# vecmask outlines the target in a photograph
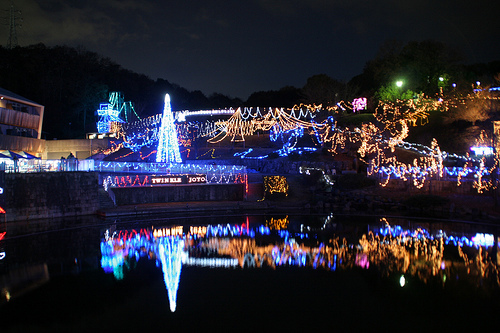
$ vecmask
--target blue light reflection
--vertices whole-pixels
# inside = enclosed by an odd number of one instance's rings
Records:
[[[183,265],[190,265],[214,268],[239,268],[292,266],[335,271],[346,268],[377,269],[389,273],[396,272],[421,276],[444,274],[450,265],[449,261],[456,260],[456,254],[446,257],[443,245],[457,246],[462,257],[455,265],[465,265],[471,270],[470,257],[478,261],[474,267],[483,267],[475,276],[487,274],[485,267],[490,267],[492,275],[500,270],[493,262],[487,262],[486,250],[495,245],[494,235],[484,233],[477,233],[471,236],[438,230],[432,233],[421,227],[410,229],[397,225],[390,225],[385,218],[381,220],[383,226],[368,226],[368,232],[356,243],[349,243],[345,238],[341,239],[335,235],[331,227],[334,219],[330,215],[321,228],[313,231],[311,227],[301,225],[301,232],[295,232],[289,228],[277,230],[264,225],[251,226],[248,222],[240,224],[222,224],[202,226],[173,226],[156,229],[124,230],[111,234],[107,231],[101,241],[101,266],[104,272],[113,274],[117,280],[123,279],[131,264],[144,258],[155,261],[157,267],[162,269],[172,312],[176,310],[178,286]],[[334,237],[326,241],[315,241],[324,238],[325,232]],[[469,257],[465,254],[474,251],[479,253]]]

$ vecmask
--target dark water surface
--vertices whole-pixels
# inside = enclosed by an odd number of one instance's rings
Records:
[[[415,219],[345,216],[257,216],[236,215],[232,216],[149,217],[137,219],[103,220],[93,217],[1,225],[0,257],[0,332],[68,332],[139,331],[158,330],[170,332],[201,330],[205,331],[445,331],[471,329],[495,329],[498,325],[500,298],[497,226]]]

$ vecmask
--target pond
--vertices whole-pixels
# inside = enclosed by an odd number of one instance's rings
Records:
[[[264,215],[197,216],[193,214],[187,217],[157,216],[104,220],[93,217],[33,221],[2,226],[0,245],[0,304],[2,332],[17,331],[28,332],[133,330],[191,331],[195,329],[232,331],[281,330],[308,331],[318,329],[349,331],[356,330],[443,330],[493,327],[500,307],[498,226],[472,223],[374,216]]]

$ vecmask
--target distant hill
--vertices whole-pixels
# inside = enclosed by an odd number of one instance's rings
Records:
[[[132,101],[135,109],[141,118],[160,113],[163,108],[164,94],[168,92],[171,96],[175,110],[189,109],[193,110],[211,108],[236,107],[243,104],[241,100],[230,98],[221,94],[214,94],[208,97],[200,91],[190,91],[164,79],[153,80],[146,76],[123,68],[118,64],[109,59],[84,49],[65,46],[46,47],[43,43],[29,46],[9,49],[0,46],[0,86],[45,106],[45,112],[43,126],[43,137],[48,139],[83,138],[87,132],[96,132],[95,118],[94,114],[100,103],[107,102],[109,92],[116,91],[122,92],[126,101]]]
[[[206,96],[200,90],[190,91],[163,78],[153,80],[145,75],[133,72],[122,67],[110,59],[85,49],[66,46],[47,47],[43,44],[39,44],[11,49],[0,47],[0,87],[11,91],[45,106],[42,137],[48,139],[84,138],[86,133],[96,131],[96,119],[94,115],[100,104],[107,101],[109,92],[117,91],[123,94],[125,101],[131,101],[137,113],[142,118],[163,112],[164,93],[170,93],[173,110],[194,110],[244,106],[261,107],[290,107],[301,103],[327,106],[335,105],[341,101],[350,101],[357,97],[373,97],[375,91],[392,79],[391,73],[395,75],[400,72],[435,73],[423,76],[422,87],[433,77],[442,73],[435,68],[436,61],[429,62],[425,50],[445,50],[439,43],[424,42],[426,43],[410,43],[398,53],[389,57],[379,57],[367,63],[362,73],[348,82],[341,82],[323,74],[312,75],[301,88],[287,86],[275,91],[258,91],[250,95],[246,102],[217,93]],[[470,82],[480,81],[487,86],[499,81],[500,61],[484,64],[464,65],[456,60],[452,72],[446,60],[440,64],[450,70],[450,75],[468,83],[462,85],[470,89]],[[377,100],[372,100],[368,112],[372,112],[377,104]],[[398,60],[399,67],[394,65],[394,55]],[[403,52],[414,49],[420,52]],[[422,55],[420,57],[412,56],[417,53]],[[433,85],[433,89],[437,89],[437,85]]]

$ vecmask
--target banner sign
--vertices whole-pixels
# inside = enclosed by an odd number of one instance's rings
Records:
[[[166,175],[160,176],[154,175],[156,176],[151,176],[151,185],[155,185],[186,184],[203,184],[207,182],[206,175]]]

